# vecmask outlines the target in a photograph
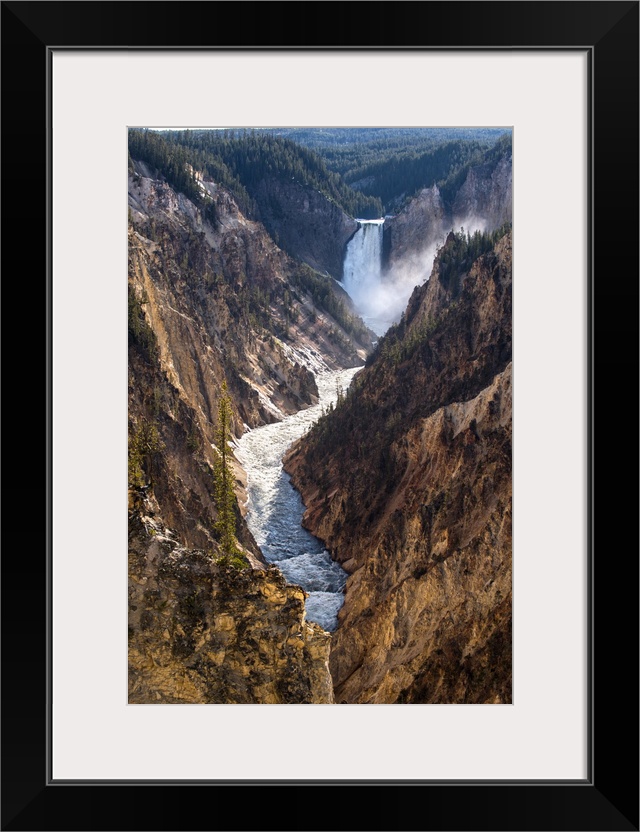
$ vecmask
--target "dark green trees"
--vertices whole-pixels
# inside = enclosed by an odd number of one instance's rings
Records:
[[[373,218],[381,215],[382,205],[377,197],[365,195],[347,186],[340,175],[328,170],[322,158],[315,152],[286,139],[274,136],[265,131],[246,131],[238,136],[232,132],[214,130],[172,131],[160,134],[156,131],[129,129],[129,152],[132,159],[144,161],[153,168],[160,170],[170,184],[200,206],[205,199],[188,169],[190,165],[232,192],[241,210],[252,219],[259,219],[259,207],[256,201],[258,190],[265,179],[289,183],[293,182],[318,190],[352,216]],[[205,205],[205,211],[216,210]]]
[[[153,486],[153,472],[154,457],[163,447],[163,443],[160,437],[157,425],[144,419],[133,430],[130,426],[128,441],[128,478],[129,488],[141,488],[149,485]]]
[[[218,407],[218,417],[215,434],[215,443],[218,452],[214,464],[214,495],[217,512],[215,527],[222,552],[222,559],[224,563],[236,566],[244,566],[236,538],[236,523],[234,481],[229,444],[232,435],[231,431],[233,414],[226,381],[222,385],[221,395]]]

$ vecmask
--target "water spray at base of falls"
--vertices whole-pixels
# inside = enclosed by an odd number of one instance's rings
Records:
[[[404,256],[400,261],[395,260],[389,268],[383,268],[384,219],[372,220],[357,220],[359,227],[347,244],[343,266],[343,286],[352,299],[356,311],[362,318],[367,326],[379,336],[383,335],[393,323],[399,321],[414,288],[429,279],[438,247],[444,242],[444,237],[434,228],[426,235],[424,247]]]
[[[268,562],[277,565],[290,583],[299,585],[309,593],[306,603],[307,619],[318,623],[325,629],[331,631],[336,628],[338,612],[344,601],[343,592],[347,575],[340,565],[332,560],[322,543],[300,525],[304,507],[300,495],[290,483],[290,478],[282,468],[282,459],[287,449],[313,425],[330,403],[336,403],[338,388],[347,389],[357,369],[317,373],[316,378],[320,399],[318,404],[285,418],[280,422],[253,429],[244,434],[237,443],[236,456],[247,473],[247,524]]]

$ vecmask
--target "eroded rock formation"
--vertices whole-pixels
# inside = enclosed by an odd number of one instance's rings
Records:
[[[175,535],[150,516],[142,513],[130,517],[129,551],[129,703],[161,704],[166,703],[263,703],[270,704],[331,703],[334,699],[328,665],[330,636],[317,625],[304,621],[304,592],[298,587],[287,585],[277,567],[238,569],[217,564],[205,551],[184,548],[176,542]]]
[[[426,258],[427,253],[435,253],[435,248],[441,246],[449,230],[459,231],[461,227],[471,231],[478,229],[490,232],[512,221],[512,154],[510,149],[506,150],[496,158],[483,164],[471,166],[451,201],[445,202],[437,185],[421,189],[398,214],[385,222],[384,237],[385,265],[393,276],[393,271],[410,268],[419,277],[421,264],[425,263],[421,280],[428,279],[431,266],[431,257]]]

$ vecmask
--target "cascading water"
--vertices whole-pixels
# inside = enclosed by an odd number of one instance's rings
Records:
[[[334,562],[322,544],[300,525],[304,507],[298,492],[291,486],[289,477],[283,470],[282,457],[291,444],[308,430],[319,417],[323,408],[336,401],[338,388],[347,389],[357,369],[343,371],[317,373],[316,380],[320,399],[318,404],[286,418],[280,422],[253,429],[244,434],[237,443],[236,454],[247,474],[247,523],[267,561],[278,566],[289,582],[302,586],[309,594],[306,604],[307,618],[318,623],[328,631],[336,629],[338,612],[344,601],[343,590],[346,582],[347,574],[338,563]]]
[[[382,264],[383,232],[384,218],[374,220],[357,220],[359,227],[347,245],[343,267],[343,286],[354,302],[357,311],[370,328],[379,335],[384,334],[393,321],[385,316],[388,310],[382,289]]]
[[[359,228],[349,242],[347,246],[343,268],[343,279],[344,287],[354,300],[366,300],[367,288],[375,287],[380,284],[381,274],[383,227],[384,219],[378,220],[358,220]]]

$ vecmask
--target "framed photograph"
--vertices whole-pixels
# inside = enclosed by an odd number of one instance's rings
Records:
[[[638,830],[637,665],[637,542],[628,531],[638,506],[612,463],[628,457],[629,378],[637,380],[638,220],[638,2],[348,4],[4,2],[2,6],[5,83],[5,286],[21,286],[11,310],[38,307],[46,358],[46,446],[37,450],[47,464],[44,499],[20,510],[47,516],[41,546],[26,540],[19,558],[5,548],[3,829],[597,829]],[[149,575],[133,571],[143,610],[127,618],[127,482],[142,502],[153,474],[152,445],[169,437],[147,431],[130,403],[153,361],[127,376],[127,325],[142,355],[147,350],[145,270],[164,240],[147,206],[163,195],[144,191],[150,142],[169,142],[209,166],[205,177],[192,165],[184,188],[192,188],[200,236],[179,255],[181,273],[188,276],[199,245],[226,246],[225,258],[235,257],[232,237],[210,236],[217,222],[238,229],[246,221],[223,201],[212,169],[225,176],[236,201],[242,198],[241,172],[175,128],[372,129],[415,128],[487,131],[483,154],[503,133],[513,145],[513,230],[468,226],[449,243],[500,260],[513,232],[513,637],[510,646],[487,637],[488,673],[474,665],[473,683],[452,682],[439,700],[431,695],[441,666],[435,651],[410,679],[405,666],[374,687],[348,682],[359,669],[353,656],[335,658],[324,699],[277,679],[272,691],[258,671],[249,701],[233,694],[233,680],[202,699],[204,671],[164,688],[146,635],[161,618],[162,599],[144,591]],[[223,507],[226,457],[219,468],[216,455],[231,436],[225,418],[251,422],[254,411],[226,412],[226,388],[209,403],[220,433],[184,432],[195,463],[211,467],[213,502]],[[382,253],[394,206],[392,192],[385,201],[358,202],[362,246],[344,264],[344,284],[357,283],[356,260]],[[195,552],[212,544],[220,569],[240,569],[258,555],[217,508],[214,532],[184,531]],[[299,315],[331,315],[307,306],[326,263],[314,240],[293,296],[270,297],[281,328],[299,327]],[[275,366],[257,368],[265,388],[255,391],[255,414],[285,402],[292,389],[304,398],[304,368],[294,380],[278,377]],[[176,582],[184,561],[153,506],[146,506],[145,535],[174,565]],[[240,271],[234,275],[239,318],[254,323],[265,298],[244,293]],[[477,404],[473,414],[448,412],[447,419],[466,419],[465,460],[485,430]],[[451,252],[438,266],[455,311],[463,307]],[[286,216],[268,227],[270,237],[289,253],[299,242]],[[213,345],[208,362],[230,368],[248,385],[242,357],[224,355],[224,332],[218,357]],[[140,281],[124,310],[127,256],[140,256]],[[314,619],[331,631],[337,611],[323,588]],[[436,179],[453,194],[465,162],[457,157]],[[508,685],[485,682],[506,653],[514,669]],[[189,290],[204,298],[224,277],[213,270]],[[264,324],[265,342],[286,353],[288,338]],[[25,293],[21,274],[26,252],[38,291]],[[406,359],[412,347],[397,334],[385,349]],[[179,596],[185,621],[202,599]],[[144,404],[161,410],[170,391],[161,389]],[[12,492],[33,494],[33,469]],[[284,641],[290,664],[300,635],[291,631]],[[219,607],[215,626],[224,630],[233,613]],[[419,333],[431,335],[442,321],[425,318]],[[186,331],[195,332],[193,321],[172,301]],[[267,579],[260,597],[285,592]],[[131,156],[130,131],[147,145]],[[194,634],[178,630],[186,651]],[[471,594],[451,614],[464,616]],[[331,326],[335,350],[346,348]],[[210,662],[225,661],[211,645]]]

